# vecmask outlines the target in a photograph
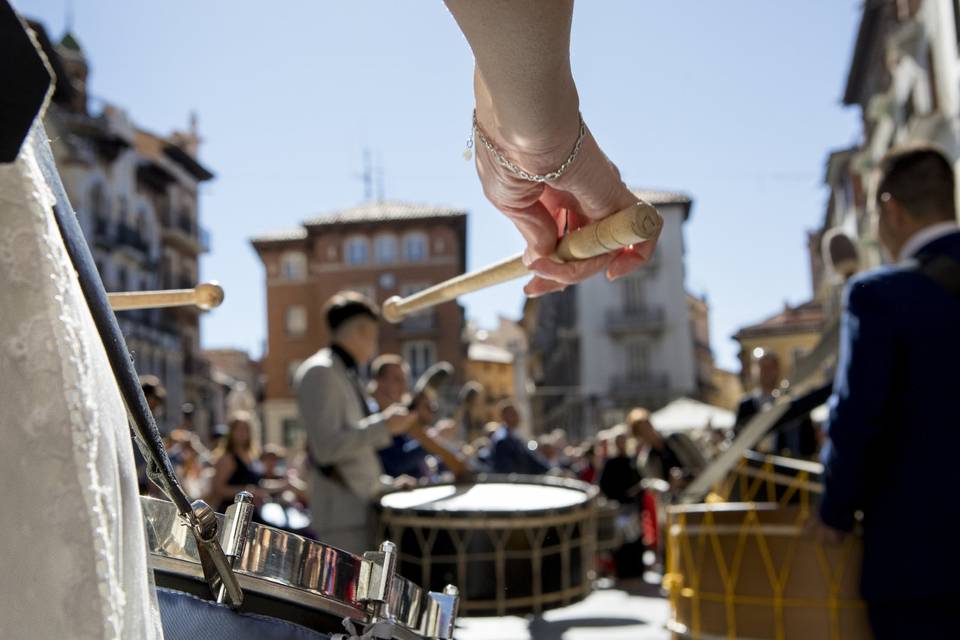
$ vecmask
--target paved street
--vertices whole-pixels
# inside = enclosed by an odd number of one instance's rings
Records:
[[[618,588],[599,588],[583,601],[565,608],[548,612],[537,618],[510,617],[496,618],[466,618],[461,620],[456,637],[460,640],[666,640],[670,634],[663,628],[668,616],[668,605],[656,584],[643,584],[628,591]]]

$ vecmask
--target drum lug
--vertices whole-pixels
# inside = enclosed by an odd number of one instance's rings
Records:
[[[451,640],[453,636],[459,603],[459,591],[454,585],[447,585],[442,593],[432,592],[428,593],[421,625],[420,634],[427,638],[442,640]]]
[[[241,491],[235,497],[234,503],[226,509],[222,531],[220,537],[220,543],[225,557],[231,569],[235,568],[243,553],[246,545],[250,524],[252,520],[254,509],[252,494],[246,491]],[[227,588],[222,582],[216,594],[217,603],[223,603],[227,601]]]
[[[217,536],[218,526],[216,515],[212,508],[200,499],[192,503],[192,509],[188,514],[190,528],[196,540],[197,549],[204,576],[214,596],[218,597],[221,590],[225,592],[224,601],[231,607],[239,607],[243,599],[243,594],[231,565],[224,553]]]
[[[357,588],[357,600],[370,606],[374,621],[382,619],[392,620],[393,616],[389,610],[389,604],[397,562],[397,552],[396,545],[388,540],[380,544],[380,550],[375,552],[369,551],[363,554]]]

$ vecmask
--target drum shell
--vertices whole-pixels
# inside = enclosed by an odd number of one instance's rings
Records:
[[[804,530],[805,512],[796,507],[781,507],[767,503],[721,503],[675,506],[668,509],[667,570],[664,580],[671,602],[671,629],[683,638],[739,638],[793,640],[814,638],[854,640],[871,638],[864,604],[858,595],[862,552],[860,540],[851,534],[841,546],[820,545]]]
[[[395,541],[400,548],[400,572],[433,590],[449,583],[460,585],[461,591],[460,614],[480,616],[535,613],[572,603],[584,597],[592,587],[596,541],[594,500],[596,489],[584,483],[564,479],[509,476],[486,476],[479,483],[512,483],[562,486],[584,492],[584,502],[575,506],[552,509],[537,509],[514,512],[490,512],[482,510],[442,511],[380,507],[380,535]]]

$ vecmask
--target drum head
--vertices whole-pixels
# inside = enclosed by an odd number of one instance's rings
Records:
[[[446,484],[390,493],[382,497],[380,504],[382,508],[395,511],[412,511],[421,513],[482,514],[488,517],[503,514],[558,512],[585,506],[594,494],[592,487],[583,483],[561,479],[542,479],[495,476],[483,478],[481,482],[467,484]]]

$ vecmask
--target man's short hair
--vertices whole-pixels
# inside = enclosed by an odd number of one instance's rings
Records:
[[[515,402],[511,399],[507,398],[497,403],[496,407],[496,411],[497,415],[502,415],[508,408],[512,408],[514,411],[518,411]]]
[[[361,316],[365,316],[375,321],[379,319],[379,313],[376,304],[361,294],[353,291],[342,291],[331,297],[324,306],[324,313],[328,327],[331,331],[335,331],[350,319]]]
[[[379,380],[385,375],[388,368],[392,366],[400,367],[409,377],[409,367],[401,356],[394,354],[382,354],[373,360],[371,364],[371,375],[373,380]]]
[[[953,167],[943,152],[932,146],[913,146],[893,150],[886,155],[881,162],[882,176],[878,190],[878,203],[890,198],[897,200],[908,212],[912,217],[923,220],[940,219],[947,220],[956,218],[955,197],[955,177]]]

